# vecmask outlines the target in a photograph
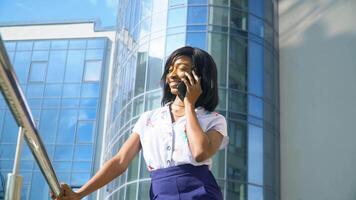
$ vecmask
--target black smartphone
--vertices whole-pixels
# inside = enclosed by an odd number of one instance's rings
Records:
[[[182,100],[180,101],[184,101],[184,100],[186,93],[187,89],[185,84],[182,80],[178,85],[177,87],[178,89],[178,97]]]

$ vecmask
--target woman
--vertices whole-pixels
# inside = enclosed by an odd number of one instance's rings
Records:
[[[83,186],[75,193],[66,184],[62,185],[63,195],[59,200],[79,200],[105,185],[121,174],[125,172],[133,158],[142,148],[145,161],[151,177],[150,199],[164,200],[183,199],[183,200],[196,199],[206,200],[210,199],[219,200],[223,199],[220,189],[210,170],[213,155],[220,149],[224,148],[228,142],[226,122],[225,118],[214,111],[218,103],[217,72],[215,63],[208,53],[200,49],[186,46],[178,49],[168,57],[161,80],[163,90],[162,107],[142,114],[136,123],[130,136],[115,156],[104,164],[102,168]],[[186,92],[182,91],[178,85],[185,83]]]

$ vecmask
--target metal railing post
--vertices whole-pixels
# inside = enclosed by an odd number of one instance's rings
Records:
[[[18,133],[18,137],[15,155],[13,170],[13,172],[8,174],[6,186],[5,196],[5,200],[20,200],[21,198],[21,193],[23,178],[22,176],[18,174],[18,169],[19,167],[21,154],[22,144],[24,132],[23,128],[20,125]]]

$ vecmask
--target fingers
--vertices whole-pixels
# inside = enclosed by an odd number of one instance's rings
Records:
[[[194,79],[193,78],[189,73],[185,72],[185,74],[188,79],[190,83],[190,85],[194,85],[195,83]]]
[[[200,83],[200,76],[199,78],[193,69],[192,73],[197,83]]]

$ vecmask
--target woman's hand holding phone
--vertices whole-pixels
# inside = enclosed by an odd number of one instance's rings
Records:
[[[194,70],[193,70],[191,74],[185,72],[185,78],[182,79],[182,83],[183,81],[186,89],[185,96],[184,93],[184,86],[180,86],[181,89],[179,89],[179,84],[178,87],[178,92],[180,96],[179,96],[186,106],[195,106],[195,104],[199,97],[202,93],[201,85],[200,81],[200,77],[198,77]],[[183,97],[183,101],[182,99]]]

